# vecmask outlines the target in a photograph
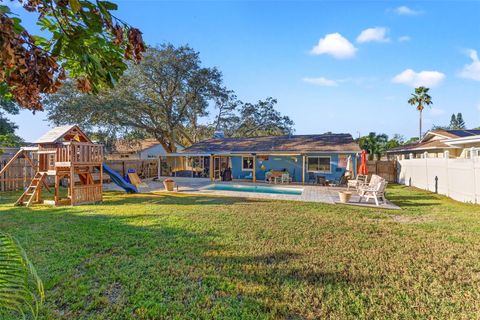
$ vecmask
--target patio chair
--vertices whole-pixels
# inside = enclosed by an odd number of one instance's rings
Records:
[[[325,176],[317,176],[317,184],[319,184],[323,186],[327,186],[328,184],[328,182]]]
[[[270,184],[271,182],[272,184],[272,173],[273,172],[269,171],[265,173],[265,182]]]
[[[316,182],[316,177],[314,173],[315,172],[308,172],[308,183],[310,183],[315,184]]]
[[[351,179],[347,181],[347,190],[349,190],[351,186],[352,187],[356,189],[360,188],[359,187],[364,185],[367,184],[368,176],[364,175],[357,175],[356,179]]]
[[[385,190],[387,186],[388,182],[384,179],[379,177],[381,179],[373,185],[363,186],[359,186],[359,201],[357,202],[361,202],[364,197],[366,202],[373,198],[375,201],[376,206],[379,206],[379,200],[382,200],[383,205],[384,204],[386,203],[385,194]]]
[[[283,173],[281,177],[281,183],[291,183],[292,181],[292,176],[291,178],[288,172],[284,173]]]
[[[342,186],[348,186],[348,178],[345,172],[343,172],[343,174],[337,179],[331,180],[329,183],[329,185],[333,187]]]

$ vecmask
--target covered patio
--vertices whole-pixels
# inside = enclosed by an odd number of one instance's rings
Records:
[[[338,184],[347,171],[353,177],[356,173],[357,158],[355,154],[348,154],[331,152],[327,154],[313,153],[280,152],[258,153],[234,152],[200,153],[173,153],[160,158],[159,176],[170,177],[207,178],[211,181],[238,181],[261,182],[302,184],[317,183],[320,176],[328,183]],[[287,182],[280,179],[282,175],[287,175]],[[228,171],[228,177],[224,174]]]

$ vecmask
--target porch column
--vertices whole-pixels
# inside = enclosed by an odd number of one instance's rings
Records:
[[[210,161],[209,165],[210,169],[210,180],[213,181],[214,181],[214,159],[213,155],[210,155]]]
[[[255,184],[256,180],[256,154],[253,154],[253,176],[252,180]]]
[[[177,174],[177,156],[175,156],[174,159],[174,171],[175,169],[174,175],[176,178]]]
[[[190,157],[190,166],[192,170],[191,171],[191,176],[193,179],[194,175],[194,170],[193,166],[194,162],[194,157]]]
[[[306,183],[305,182],[305,155],[302,155],[302,184]]]

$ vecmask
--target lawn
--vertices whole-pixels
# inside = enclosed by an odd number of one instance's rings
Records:
[[[391,186],[388,198],[404,209],[392,211],[313,203],[192,196],[177,194],[150,194],[128,195],[123,193],[107,192],[103,204],[74,207],[52,207],[14,208],[12,204],[17,194],[2,194],[0,202],[0,228],[18,238],[35,265],[46,287],[46,300],[41,319],[161,319],[165,318],[226,319],[264,319],[279,318],[294,319],[405,318],[467,319],[478,318],[480,313],[480,207],[456,202],[444,197],[401,186]]]

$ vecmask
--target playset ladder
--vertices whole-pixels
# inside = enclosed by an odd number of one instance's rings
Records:
[[[28,207],[32,204],[36,197],[39,201],[38,197],[40,190],[42,187],[42,185],[46,185],[45,180],[47,176],[47,173],[43,172],[37,172],[29,186],[20,197],[15,204],[15,205],[20,206],[25,204],[27,208]],[[27,202],[25,199],[28,198]]]

